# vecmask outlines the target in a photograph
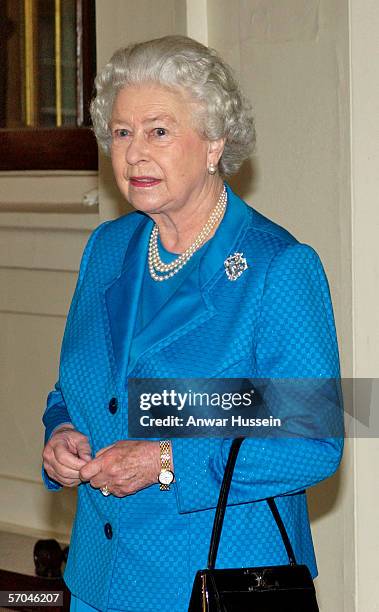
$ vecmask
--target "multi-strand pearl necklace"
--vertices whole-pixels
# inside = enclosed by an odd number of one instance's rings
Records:
[[[192,244],[182,253],[170,263],[164,263],[161,259],[159,254],[158,239],[159,232],[156,223],[154,226],[150,236],[148,252],[148,261],[150,276],[156,281],[163,281],[168,279],[177,274],[190,259],[193,255],[202,245],[223,216],[226,208],[227,200],[227,194],[224,186],[217,203],[208,220]]]

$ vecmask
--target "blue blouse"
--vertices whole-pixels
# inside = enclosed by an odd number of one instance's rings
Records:
[[[200,261],[206,252],[209,242],[206,242],[201,248],[197,250],[181,270],[172,277],[164,281],[155,281],[150,274],[147,262],[146,263],[142,286],[139,298],[139,302],[134,330],[134,337],[138,335],[143,329],[154,317],[158,313],[168,300],[183,285],[190,275],[198,273],[199,265]],[[165,249],[158,238],[158,246],[161,259],[164,263],[169,263],[175,259],[178,255]],[[134,361],[133,346],[132,344],[130,354],[130,361]]]

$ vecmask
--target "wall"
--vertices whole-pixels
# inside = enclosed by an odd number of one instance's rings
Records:
[[[379,294],[378,245],[379,213],[378,204],[379,182],[379,130],[378,126],[379,108],[379,74],[377,64],[379,53],[379,4],[372,0],[350,0],[351,118],[352,166],[351,170],[352,196],[354,338],[354,375],[358,378],[379,378],[379,319],[378,298]],[[356,439],[354,460],[355,478],[356,593],[357,611],[362,612],[375,612],[379,610],[379,593],[378,570],[379,530],[378,509],[379,499],[379,448],[378,439]],[[377,413],[376,401],[371,408]]]

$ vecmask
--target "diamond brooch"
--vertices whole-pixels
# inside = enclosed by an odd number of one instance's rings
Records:
[[[234,281],[243,274],[242,273],[248,268],[246,259],[243,255],[243,253],[236,252],[228,257],[224,262],[225,270],[227,276],[230,281]]]

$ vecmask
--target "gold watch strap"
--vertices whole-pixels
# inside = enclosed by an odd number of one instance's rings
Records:
[[[171,448],[170,441],[166,440],[160,442],[160,453],[161,469],[162,471],[167,470],[171,470],[171,454],[170,452]],[[169,490],[171,485],[161,484],[160,482],[160,490]]]

